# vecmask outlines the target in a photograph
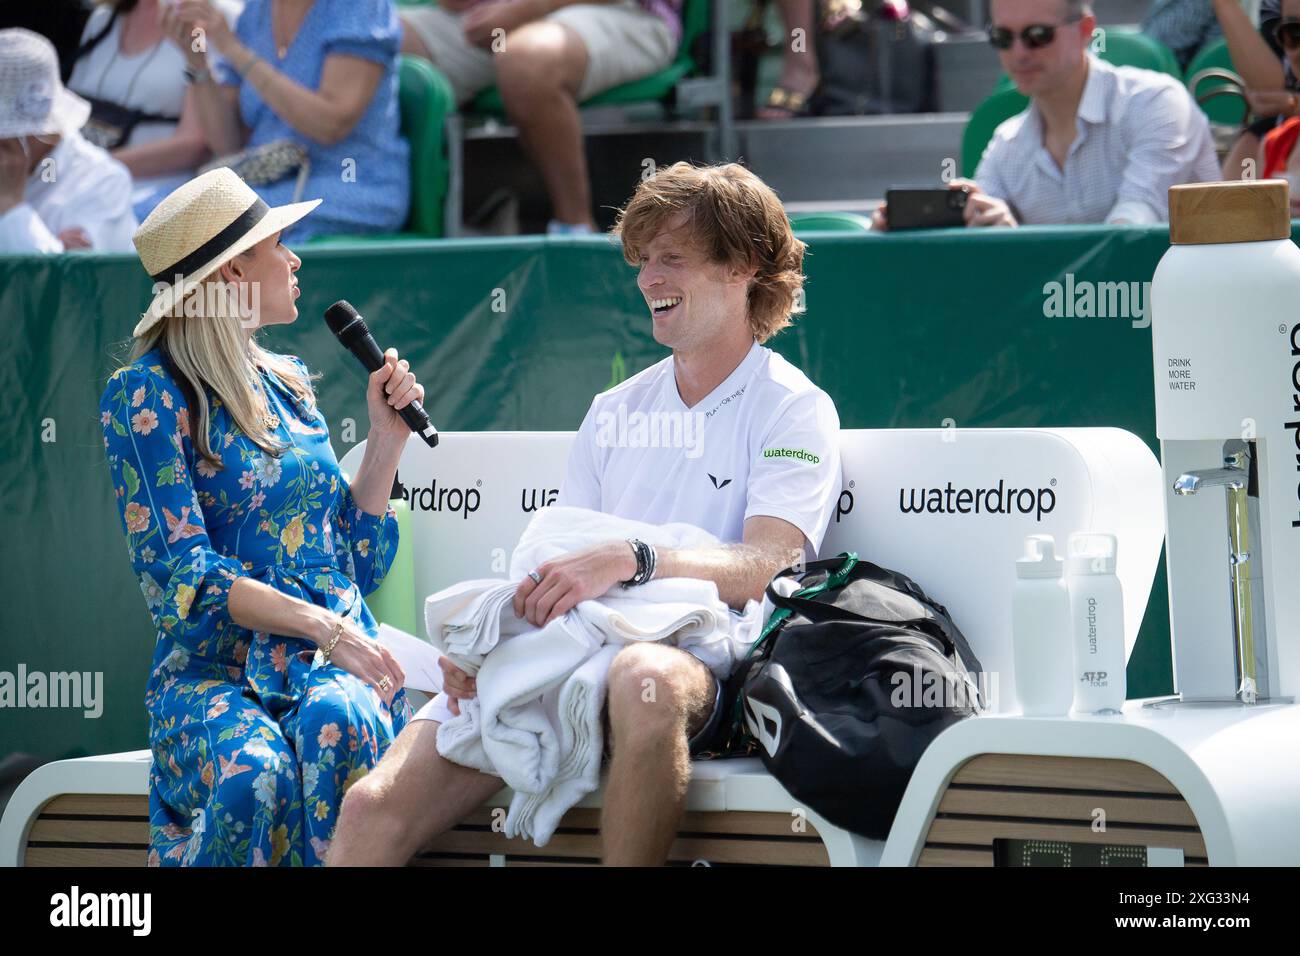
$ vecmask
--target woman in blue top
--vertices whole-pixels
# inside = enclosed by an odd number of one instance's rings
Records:
[[[150,774],[150,864],[284,865],[323,864],[344,792],[378,762],[409,716],[401,667],[376,640],[376,621],[363,600],[382,580],[399,546],[396,518],[386,504],[409,429],[397,411],[425,393],[394,349],[368,381],[369,431],[364,459],[351,483],[341,475],[305,366],[298,358],[269,352],[256,341],[256,328],[295,321],[299,259],[279,239],[320,200],[271,209],[228,168],[202,175],[164,198],[133,238],[158,294],[135,330],[130,362],[110,377],[99,406],[106,451],[132,565],[158,633],[145,696],[153,761]]]
[[[197,109],[208,145],[218,157],[286,138],[304,145],[309,153],[310,173],[300,198],[296,173],[256,190],[271,205],[308,197],[328,200],[321,212],[290,232],[289,239],[299,242],[315,235],[396,231],[406,223],[409,200],[408,144],[399,134],[397,58],[401,32],[391,0],[248,0],[233,32],[210,0],[181,0],[164,13],[164,28],[185,53],[191,69]],[[222,56],[213,75],[207,48],[213,48]],[[194,30],[202,30],[205,44],[196,43]]]

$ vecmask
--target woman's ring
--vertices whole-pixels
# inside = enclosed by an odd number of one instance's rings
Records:
[[[381,690],[385,692],[391,688],[392,682],[390,676],[385,674],[380,680],[378,685]]]
[[[528,575],[536,584],[540,584],[542,581],[542,577],[536,570],[528,571]]]

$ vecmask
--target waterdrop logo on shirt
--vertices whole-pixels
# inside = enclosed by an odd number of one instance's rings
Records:
[[[814,454],[803,448],[769,448],[763,450],[763,458],[789,458],[807,462],[813,465],[820,464],[821,457]]]

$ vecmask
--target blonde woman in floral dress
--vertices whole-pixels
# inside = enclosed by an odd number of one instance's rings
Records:
[[[400,666],[374,638],[376,624],[362,597],[377,588],[396,552],[399,531],[387,501],[408,429],[397,411],[425,393],[393,349],[366,387],[370,427],[364,460],[351,484],[341,474],[303,362],[258,345],[257,328],[295,321],[299,259],[280,242],[280,233],[320,201],[270,208],[228,169],[201,176],[166,197],[133,237],[157,294],[135,330],[130,362],[111,376],[100,402],[106,452],[132,563],[158,633],[146,694],[151,749],[149,862],[154,865],[291,865],[323,863],[345,790],[377,763],[409,716]]]

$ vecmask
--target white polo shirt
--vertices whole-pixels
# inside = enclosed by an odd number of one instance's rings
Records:
[[[735,370],[712,392],[690,409],[683,403],[676,384],[674,358],[669,357],[594,398],[573,446],[557,503],[583,507],[650,523],[686,522],[707,530],[725,542],[741,542],[746,518],[762,515],[783,519],[803,531],[809,558],[816,554],[841,491],[838,414],[829,396],[780,355],[756,342]]]

